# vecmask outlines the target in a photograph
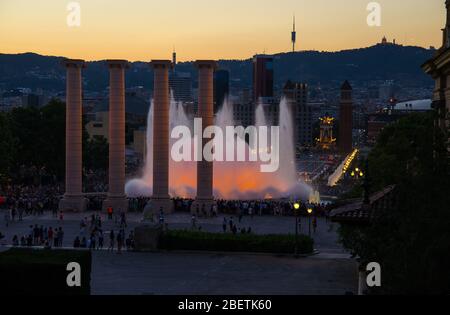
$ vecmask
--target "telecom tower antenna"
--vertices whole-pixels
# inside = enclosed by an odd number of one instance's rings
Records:
[[[293,30],[291,34],[292,48],[292,52],[295,52],[296,36],[296,27],[295,20],[295,16],[294,14],[293,21]]]

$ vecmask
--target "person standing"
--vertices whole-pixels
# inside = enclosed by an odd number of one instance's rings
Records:
[[[114,245],[115,239],[114,230],[111,230],[109,234],[110,244],[109,248],[107,249],[113,251],[114,249]]]
[[[117,242],[118,252],[120,255],[121,251],[123,244],[123,236],[122,234],[123,230],[121,230],[117,235]]]
[[[18,212],[19,218],[18,216],[19,221],[22,221],[23,219],[23,211],[24,211],[22,207],[20,207],[18,208]]]
[[[60,227],[58,232],[59,236],[58,234],[58,239],[59,247],[62,247],[63,245],[64,232],[62,228],[63,227]]]
[[[191,218],[191,225],[192,229],[195,229],[196,227],[196,217],[194,213]]]
[[[313,223],[312,221],[313,229],[313,233],[316,233],[317,225],[317,217],[315,217],[317,216],[313,217]]]
[[[14,222],[15,220],[16,213],[16,209],[13,207],[11,210],[11,221]]]
[[[103,249],[103,244],[104,240],[103,233],[100,229],[99,233],[98,242],[98,249]]]
[[[4,214],[4,218],[6,227],[10,226],[9,225],[10,217],[10,210],[6,210]]]
[[[58,235],[59,234],[57,228],[55,228],[53,242],[54,247],[58,247],[59,244]]]
[[[225,232],[226,234],[227,226],[227,221],[225,216],[223,219],[223,224],[222,225],[224,234]]]
[[[80,246],[80,241],[79,236],[76,236],[75,240],[74,241],[73,247],[75,248],[79,248]]]
[[[95,234],[96,233],[92,232],[90,238],[90,247],[88,247],[92,250],[95,250],[96,248],[96,239]]]
[[[121,212],[120,217],[120,226],[121,228],[125,228],[127,225],[126,221],[126,217],[125,212]]]
[[[164,224],[164,213],[162,208],[161,206],[160,211],[159,222],[160,224]]]

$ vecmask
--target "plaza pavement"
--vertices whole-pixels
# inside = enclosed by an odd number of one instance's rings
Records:
[[[328,223],[323,218],[319,218],[317,232],[311,235],[315,238],[315,247],[320,254],[305,258],[296,259],[288,255],[192,252],[173,252],[143,253],[125,252],[121,254],[105,251],[93,251],[92,279],[91,284],[93,294],[343,294],[357,291],[357,266],[337,241],[337,225]],[[3,213],[0,213],[0,232],[6,235],[5,240],[10,245],[13,235],[28,234],[29,226],[36,224],[45,226],[62,227],[65,233],[63,247],[71,247],[74,239],[79,233],[79,223],[83,216],[90,218],[91,212],[83,214],[65,213],[63,222],[54,217],[48,212],[43,215],[26,217],[20,222],[14,222],[6,229]],[[295,219],[291,217],[256,216],[243,218],[241,225],[233,218],[238,227],[251,227],[254,233],[263,234],[295,233]],[[191,217],[187,214],[174,214],[165,217],[170,229],[189,229],[191,225]],[[223,215],[212,219],[197,219],[203,231],[222,232]],[[130,213],[127,217],[128,224],[126,235],[141,222],[142,214]],[[113,221],[106,220],[106,215],[102,214],[104,232],[117,228]],[[301,233],[308,234],[308,219],[302,218]],[[105,234],[105,248],[109,243],[109,239]]]
[[[162,294],[203,295],[217,294],[232,295],[336,295],[343,295],[347,292],[357,293],[357,267],[354,261],[347,259],[326,259],[318,257],[302,258],[296,259],[284,256],[233,254],[187,253],[154,253],[150,254],[130,253],[120,255],[103,251],[94,253],[91,285],[93,294],[117,294],[158,295]]]

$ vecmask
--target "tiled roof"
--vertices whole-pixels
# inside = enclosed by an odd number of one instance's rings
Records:
[[[337,222],[344,221],[349,221],[368,222],[371,218],[373,214],[371,206],[364,205],[362,198],[361,197],[358,201],[345,205],[335,209],[330,212],[330,216],[332,220]],[[370,205],[371,205],[391,192],[394,188],[396,187],[392,185],[387,187],[381,191],[377,192],[370,196]]]

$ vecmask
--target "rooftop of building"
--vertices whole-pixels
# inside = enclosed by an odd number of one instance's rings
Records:
[[[432,100],[430,99],[425,99],[421,100],[414,100],[401,102],[394,105],[393,110],[406,111],[427,111],[432,110]]]
[[[372,217],[373,217],[374,213],[372,210],[372,205],[378,201],[390,194],[395,188],[394,184],[386,187],[380,191],[370,195],[369,202],[369,206],[364,206],[363,198],[359,198],[350,203],[337,208],[331,211],[330,214],[331,219],[336,222],[347,222],[351,221],[356,222],[369,222]]]

